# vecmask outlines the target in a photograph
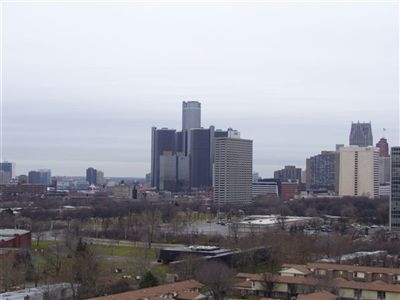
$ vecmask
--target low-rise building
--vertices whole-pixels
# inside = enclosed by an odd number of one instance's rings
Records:
[[[297,297],[297,299],[348,299],[367,300],[373,299],[384,300],[396,300],[400,299],[400,269],[394,268],[367,267],[361,266],[345,265],[324,263],[311,263],[304,265],[284,264],[279,274],[271,274],[267,273],[259,274],[238,273],[237,277],[240,282],[235,287],[239,294],[243,296],[251,295],[261,297],[267,296],[273,299],[285,299],[288,297]],[[325,292],[324,298],[322,296],[318,298],[317,293]],[[326,293],[335,294],[334,298]]]
[[[283,201],[287,201],[291,199],[295,198],[295,196],[299,194],[299,184],[296,182],[282,182],[281,187],[281,198]]]
[[[31,232],[26,230],[16,229],[0,229],[0,248],[15,248],[30,249],[31,247]]]
[[[47,190],[47,186],[43,184],[4,184],[0,185],[0,192],[1,192],[3,196],[22,194],[23,195],[40,195],[44,194]]]
[[[278,196],[278,184],[275,182],[265,182],[259,181],[261,182],[253,182],[252,185],[252,197],[254,198],[258,196],[263,195],[272,194]]]
[[[132,199],[133,197],[133,191],[134,187],[130,185],[126,185],[122,184],[121,185],[117,185],[113,187],[112,188],[112,194],[117,198],[125,198]]]

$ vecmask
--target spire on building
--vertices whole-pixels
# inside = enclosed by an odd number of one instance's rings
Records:
[[[353,145],[362,147],[371,146],[373,145],[373,140],[371,122],[367,123],[360,123],[359,121],[356,123],[352,123],[351,128],[351,130],[349,138],[349,145]]]

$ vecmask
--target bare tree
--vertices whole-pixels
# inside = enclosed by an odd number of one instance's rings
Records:
[[[205,287],[215,300],[219,300],[224,298],[227,294],[233,285],[234,281],[235,272],[224,264],[220,262],[212,261],[203,264],[199,268],[195,273],[195,278],[205,285]]]
[[[283,230],[285,230],[287,221],[286,223],[287,217],[284,215],[278,215],[280,216],[276,217],[276,222],[279,228]]]
[[[175,264],[174,267],[174,272],[176,272],[181,280],[185,280],[193,278],[195,274],[195,270],[199,268],[200,265],[204,263],[204,259],[198,257],[189,253],[184,255],[180,258],[181,262],[179,264]]]
[[[151,208],[151,209],[143,213],[142,217],[142,221],[145,228],[145,233],[148,246],[149,250],[151,248],[155,233],[158,225],[161,220],[161,215],[159,211],[154,207]]]
[[[25,278],[27,274],[27,265],[24,259],[24,253],[8,253],[0,256],[0,277],[1,289],[7,291],[13,286],[19,285],[25,282]]]
[[[263,273],[262,275],[262,279],[261,284],[265,290],[265,297],[266,295],[269,299],[271,296],[275,285],[276,279],[276,275],[275,275],[271,273]]]
[[[98,283],[99,269],[99,262],[97,257],[87,244],[80,239],[79,239],[78,243],[74,252],[73,253],[70,271],[72,272],[71,275],[72,282],[79,284],[79,298],[85,298],[94,296],[97,288]]]

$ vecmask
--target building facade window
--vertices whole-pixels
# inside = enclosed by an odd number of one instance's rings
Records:
[[[354,298],[357,299],[361,299],[362,295],[362,290],[360,289],[354,289]]]
[[[377,294],[377,298],[378,300],[382,300],[386,299],[386,293],[383,291],[378,291]]]

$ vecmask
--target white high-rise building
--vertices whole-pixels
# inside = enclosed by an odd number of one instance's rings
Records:
[[[215,152],[214,175],[214,202],[219,206],[241,206],[250,204],[252,200],[252,167],[253,153],[252,140],[240,139],[241,138],[219,137],[215,139]]]
[[[352,146],[348,147],[342,147],[339,151],[339,196],[366,196],[372,198],[379,196],[379,149],[375,147],[365,147]]]
[[[96,175],[96,181],[97,185],[103,185],[105,183],[104,176],[104,172],[100,170],[97,170]]]

